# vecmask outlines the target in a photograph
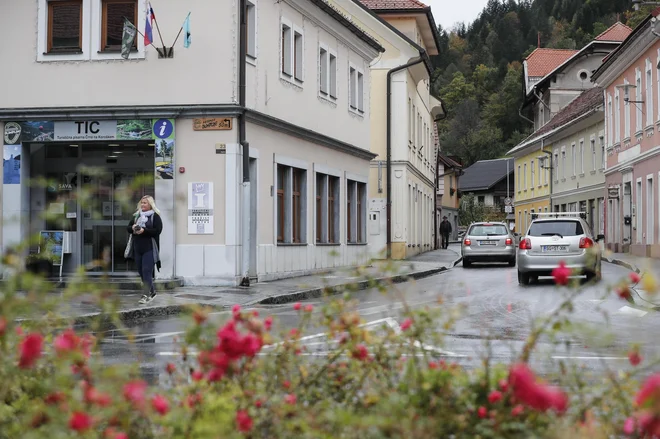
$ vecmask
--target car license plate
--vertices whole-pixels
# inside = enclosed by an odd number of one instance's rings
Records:
[[[496,245],[496,241],[480,241],[479,244],[482,245],[489,245],[493,246]]]
[[[541,246],[542,252],[567,252],[568,250],[568,246],[564,245],[548,245],[546,246]]]

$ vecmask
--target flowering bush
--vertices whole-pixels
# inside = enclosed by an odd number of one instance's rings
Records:
[[[220,322],[211,318],[208,308],[191,307],[189,327],[180,341],[180,359],[164,367],[165,381],[151,387],[143,380],[136,365],[107,365],[98,351],[107,321],[126,333],[114,310],[113,294],[101,284],[92,284],[82,277],[62,294],[50,295],[47,282],[23,270],[20,258],[6,254],[4,264],[13,274],[4,285],[0,301],[0,438],[220,438],[244,437],[297,438],[339,437],[344,438],[547,437],[556,438],[660,435],[660,375],[651,375],[640,386],[634,378],[647,376],[654,365],[644,363],[639,347],[632,347],[628,354],[634,373],[607,372],[603,384],[588,384],[581,370],[559,362],[557,373],[538,378],[530,363],[539,339],[569,330],[573,302],[583,291],[569,283],[570,270],[561,264],[552,274],[566,297],[559,307],[535,326],[513,364],[496,364],[486,356],[480,367],[467,368],[458,364],[437,347],[460,315],[459,310],[446,306],[404,310],[401,326],[366,327],[361,319],[349,292],[314,310],[313,305],[292,304],[300,319],[297,327],[279,334],[275,320],[234,306],[230,319]],[[81,292],[92,295],[104,313],[83,330],[77,330],[55,312],[57,303]],[[311,355],[301,337],[310,326],[324,326],[326,343],[324,355]],[[632,276],[614,287],[616,294],[627,299],[630,282],[644,282],[653,289],[654,281]]]

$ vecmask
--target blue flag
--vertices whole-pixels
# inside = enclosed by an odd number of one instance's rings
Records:
[[[190,22],[190,15],[189,13],[185,20],[183,25],[184,39],[184,48],[189,48],[191,43]]]

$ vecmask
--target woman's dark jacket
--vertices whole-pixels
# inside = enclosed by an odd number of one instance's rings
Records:
[[[133,235],[133,251],[143,253],[153,249],[151,239],[154,239],[158,250],[160,254],[160,244],[159,237],[162,231],[163,225],[160,216],[154,212],[148,219],[144,227],[144,232],[141,234],[133,234],[132,228],[139,216],[135,214],[132,218],[127,227],[127,232]],[[156,265],[160,272],[161,264],[159,260]]]

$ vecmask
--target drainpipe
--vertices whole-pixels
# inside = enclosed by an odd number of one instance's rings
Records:
[[[387,259],[391,259],[392,241],[391,216],[392,204],[392,198],[391,194],[392,190],[391,175],[391,95],[391,79],[393,74],[406,69],[420,63],[424,62],[424,59],[420,56],[414,60],[403,65],[390,69],[387,74],[387,98],[386,110],[387,114],[386,127],[386,172],[387,176],[386,195],[387,236]]]
[[[242,149],[242,171],[243,175],[242,192],[242,218],[241,224],[242,238],[242,279],[240,283],[241,286],[250,286],[249,270],[251,255],[251,244],[250,240],[251,232],[251,223],[250,170],[249,144],[246,140],[246,122],[245,118],[246,108],[246,64],[247,42],[247,4],[246,0],[239,0],[240,16],[239,53],[238,65],[239,81],[239,105],[241,110],[238,116],[238,139]]]

